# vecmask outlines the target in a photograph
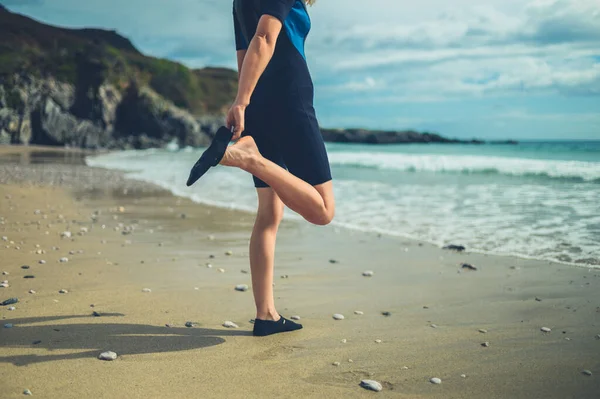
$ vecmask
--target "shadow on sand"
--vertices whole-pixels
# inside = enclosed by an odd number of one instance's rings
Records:
[[[103,351],[111,350],[122,356],[151,353],[173,352],[208,347],[224,343],[226,336],[251,336],[251,331],[210,329],[198,327],[189,328],[115,323],[109,322],[109,317],[119,317],[125,315],[117,313],[106,313],[99,317],[84,315],[39,317],[3,320],[3,323],[12,323],[14,328],[0,328],[0,349],[29,347],[33,349],[42,348],[49,350],[85,350],[76,353],[39,355],[32,354],[9,356],[0,356],[0,362],[21,366],[48,361],[96,357]],[[94,319],[95,323],[30,325],[32,324],[83,318]]]

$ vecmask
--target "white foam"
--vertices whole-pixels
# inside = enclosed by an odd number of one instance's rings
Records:
[[[476,184],[457,184],[425,183],[411,179],[401,182],[402,174],[398,173],[399,183],[391,179],[384,181],[357,181],[337,179],[334,185],[337,204],[335,224],[353,229],[377,232],[416,239],[442,246],[451,242],[467,246],[471,251],[549,260],[573,264],[578,260],[600,258],[600,215],[598,208],[600,185],[569,182],[549,184],[529,183],[525,181],[507,182],[503,179],[490,178]],[[188,149],[176,152],[160,150],[128,151],[87,158],[88,165],[127,171],[129,177],[154,183],[174,193],[204,204],[253,212],[256,208],[256,196],[250,176],[244,172],[229,168],[215,168],[191,188],[185,186],[188,172],[202,151]],[[401,165],[427,165],[414,170],[433,170],[433,166],[448,168],[459,163],[463,156],[449,156],[390,154],[372,163],[380,165],[382,161],[392,163],[404,157],[410,158]],[[349,153],[332,152],[330,156],[334,164],[349,158]],[[370,158],[363,153],[352,153],[353,162],[368,163]],[[534,160],[516,160],[516,165],[525,165]],[[471,159],[476,158],[483,169],[482,157],[465,157]],[[546,163],[545,173],[551,170]],[[288,217],[299,217],[289,212]],[[496,163],[488,159],[488,164]],[[433,160],[440,157],[446,160]],[[538,165],[549,161],[540,161]]]
[[[494,172],[502,174],[515,176],[534,175],[545,176],[555,178],[577,178],[587,181],[600,180],[600,162],[592,162],[515,158],[491,156],[456,155],[391,153],[377,152],[345,152],[341,151],[329,153],[330,162],[334,165],[352,166],[405,171],[447,172],[462,173],[477,173]]]

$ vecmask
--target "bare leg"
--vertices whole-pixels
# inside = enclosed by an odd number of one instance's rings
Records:
[[[250,242],[250,260],[253,292],[257,309],[256,318],[263,320],[279,320],[279,315],[275,308],[273,293],[273,282],[274,260],[276,237],[279,224],[283,216],[283,204],[275,192],[270,188],[257,188],[259,203],[258,210]]]
[[[257,176],[271,187],[285,205],[302,216],[308,221],[314,224],[323,225],[330,223],[334,216],[335,206],[332,185],[331,181],[313,187],[281,167],[265,158],[260,154],[252,137],[246,136],[237,141],[235,145],[229,146],[226,153],[221,161],[221,165],[237,167]]]

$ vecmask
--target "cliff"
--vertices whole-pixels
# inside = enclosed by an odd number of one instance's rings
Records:
[[[46,25],[24,16],[12,13],[0,5],[0,143],[55,145],[69,145],[87,148],[143,148],[161,146],[173,140],[182,145],[205,145],[222,120],[222,115],[235,95],[237,87],[237,73],[229,69],[213,68],[191,70],[178,63],[142,55],[130,41],[114,32],[97,29],[67,29]]]

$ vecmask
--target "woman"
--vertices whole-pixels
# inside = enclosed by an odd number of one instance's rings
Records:
[[[259,336],[300,329],[302,326],[280,316],[275,307],[273,295],[273,273],[276,236],[285,205],[313,224],[324,225],[329,224],[334,215],[334,198],[329,163],[313,106],[313,85],[304,54],[304,42],[310,29],[310,21],[304,1],[310,5],[314,0],[234,0],[234,21],[239,77],[238,95],[227,116],[227,126],[233,129],[233,140],[239,140],[227,149],[219,164],[240,168],[252,174],[258,195],[258,211],[250,242],[250,259],[253,291],[257,310],[253,334]]]

